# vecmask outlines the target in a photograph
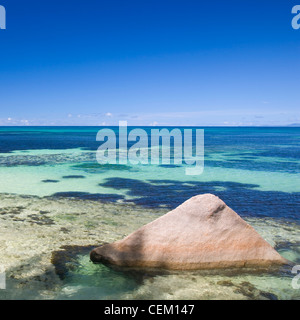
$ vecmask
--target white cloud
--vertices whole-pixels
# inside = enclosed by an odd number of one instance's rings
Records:
[[[200,111],[188,112],[167,112],[147,113],[143,112],[137,113],[100,113],[78,114],[73,115],[70,113],[60,117],[59,115],[50,119],[48,117],[32,118],[16,118],[8,117],[0,119],[0,125],[8,125],[23,126],[27,125],[38,126],[49,126],[53,125],[60,126],[118,126],[120,121],[127,121],[129,126],[218,126],[249,126],[288,125],[292,123],[299,122],[300,116],[300,112],[278,112],[270,110],[263,110],[258,114],[254,111],[246,111],[241,108],[240,110],[217,110],[203,111],[199,108]]]

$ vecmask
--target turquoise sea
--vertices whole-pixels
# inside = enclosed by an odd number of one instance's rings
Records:
[[[100,144],[95,140],[99,127],[0,127],[0,267],[6,271],[6,290],[0,290],[0,299],[300,299],[300,289],[294,289],[292,283],[293,275],[289,266],[278,271],[239,270],[178,272],[167,272],[163,270],[118,270],[89,262],[89,251],[94,247],[103,243],[117,240],[174,208],[192,196],[205,193],[212,193],[218,196],[261,234],[280,253],[295,264],[300,264],[300,127],[200,127],[204,129],[205,149],[204,173],[198,176],[185,175],[185,165],[99,165],[96,160],[96,151]],[[115,131],[118,136],[118,127],[111,127]],[[149,133],[152,128],[142,127]]]

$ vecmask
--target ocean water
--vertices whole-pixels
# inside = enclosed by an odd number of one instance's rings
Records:
[[[185,165],[99,165],[96,160],[96,151],[100,144],[96,141],[97,127],[0,127],[0,266],[6,270],[6,290],[0,290],[0,299],[111,299],[300,299],[300,290],[292,287],[293,276],[290,266],[277,271],[233,270],[203,272],[167,272],[163,270],[117,270],[101,265],[95,265],[89,261],[89,251],[97,245],[118,240],[145,224],[164,214],[194,195],[206,193],[212,193],[218,196],[252,226],[285,257],[295,264],[300,264],[300,128],[220,127],[199,128],[204,129],[205,145],[204,172],[198,176],[186,176]],[[152,128],[146,127],[142,128],[149,133]],[[118,136],[118,127],[111,127],[115,131]]]

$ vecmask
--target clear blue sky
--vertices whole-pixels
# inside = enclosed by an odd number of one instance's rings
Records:
[[[300,1],[278,0],[269,1],[231,0],[202,1],[179,0],[136,0],[88,0],[82,1],[72,0],[0,0],[0,4],[7,8],[7,30],[0,30],[0,125],[99,125],[117,124],[119,120],[128,120],[128,125],[283,125],[300,122],[300,31],[291,28],[292,7]]]

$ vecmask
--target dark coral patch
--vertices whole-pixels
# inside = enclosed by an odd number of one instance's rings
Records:
[[[114,194],[100,194],[98,193],[94,194],[86,192],[59,192],[54,194],[49,198],[72,198],[84,200],[89,200],[103,202],[115,202],[118,200],[124,199],[124,197],[120,195]]]
[[[59,180],[45,179],[47,180],[42,180],[43,183],[58,183],[59,181]]]

